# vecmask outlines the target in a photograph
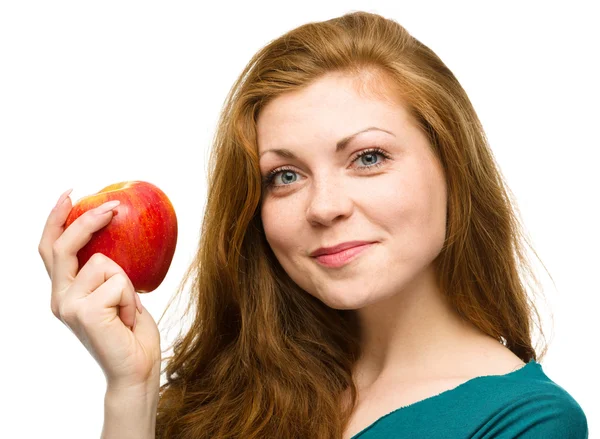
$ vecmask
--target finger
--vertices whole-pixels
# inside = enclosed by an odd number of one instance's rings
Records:
[[[143,307],[142,306],[141,300],[139,296],[139,293],[135,292],[136,307],[140,314],[142,314]]]
[[[125,273],[118,272],[111,276],[101,285],[90,294],[87,299],[92,307],[99,310],[99,314],[108,315],[112,317],[117,316],[117,306],[118,308],[118,315],[121,321],[128,327],[133,327],[136,317],[136,302],[134,296],[135,292],[133,286]]]
[[[44,263],[48,275],[51,275],[52,259],[52,245],[64,231],[64,224],[70,210],[70,204],[71,204],[69,196],[73,189],[69,189],[62,194],[55,206],[50,213],[46,221],[39,244],[38,249]]]
[[[119,200],[112,200],[86,212],[77,218],[62,234],[55,242],[53,246],[52,283],[53,291],[64,291],[73,281],[77,275],[79,268],[77,253],[84,245],[88,243],[94,233],[107,225],[113,217],[113,209],[119,204]]]
[[[120,275],[130,282],[129,278],[123,269],[114,261],[102,253],[95,253],[83,266],[73,281],[69,289],[70,299],[78,299],[86,297],[90,295],[100,287],[108,280],[116,275]],[[133,285],[130,286],[133,290]],[[60,294],[60,289],[57,293]]]

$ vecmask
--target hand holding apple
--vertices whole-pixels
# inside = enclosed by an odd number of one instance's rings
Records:
[[[142,181],[126,181],[107,186],[97,193],[79,199],[73,206],[65,222],[65,229],[83,213],[108,201],[119,200],[120,204],[114,209],[115,213],[108,225],[94,233],[91,239],[77,254],[80,269],[89,260],[94,253],[101,253],[113,260],[126,272],[137,292],[146,293],[153,291],[162,283],[171,264],[177,241],[177,218],[173,207],[166,194],[153,184]]]

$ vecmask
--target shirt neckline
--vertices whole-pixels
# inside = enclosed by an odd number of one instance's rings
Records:
[[[436,395],[431,396],[407,405],[395,409],[377,419],[360,431],[351,437],[350,439],[357,439],[364,433],[372,428],[381,421],[391,415],[402,410],[410,408],[440,397],[454,392],[466,385],[482,379],[504,377],[511,376],[523,371],[531,365],[535,365],[542,366],[533,359],[530,360],[530,361],[519,368],[505,374],[497,375],[483,375],[471,378],[455,387],[444,391]]]

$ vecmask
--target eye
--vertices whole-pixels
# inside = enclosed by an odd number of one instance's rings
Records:
[[[387,153],[380,148],[376,147],[361,151],[355,155],[353,163],[364,157],[371,159],[368,161],[372,162],[376,160],[379,155],[384,158],[378,162],[356,168],[361,171],[369,171],[382,165],[391,158]],[[280,174],[284,175],[288,177],[292,174],[296,173],[289,165],[272,170],[263,180],[263,185],[268,189],[278,189],[284,186],[288,186],[291,184],[275,185],[273,182],[276,176]]]

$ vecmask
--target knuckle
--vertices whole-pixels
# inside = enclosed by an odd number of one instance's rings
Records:
[[[41,258],[48,268],[50,261],[51,263],[51,257],[49,257],[48,252],[47,252],[45,247],[40,246],[39,248],[38,246],[38,252]]]
[[[52,299],[51,302],[51,310],[53,314],[55,317],[60,319],[61,317],[59,316],[61,316],[58,303],[57,304],[56,300]]]
[[[120,272],[116,274],[115,273],[116,282],[119,287],[123,290],[128,290],[129,288],[129,280],[125,274],[125,273]]]
[[[100,266],[105,264],[107,259],[105,255],[101,253],[94,253],[88,262],[95,266]]]
[[[60,239],[57,239],[52,245],[52,254],[55,256],[61,255],[63,251],[62,242]]]
[[[66,323],[75,321],[77,317],[77,310],[73,305],[68,303],[63,302],[57,305],[58,314],[57,317],[61,320]]]

